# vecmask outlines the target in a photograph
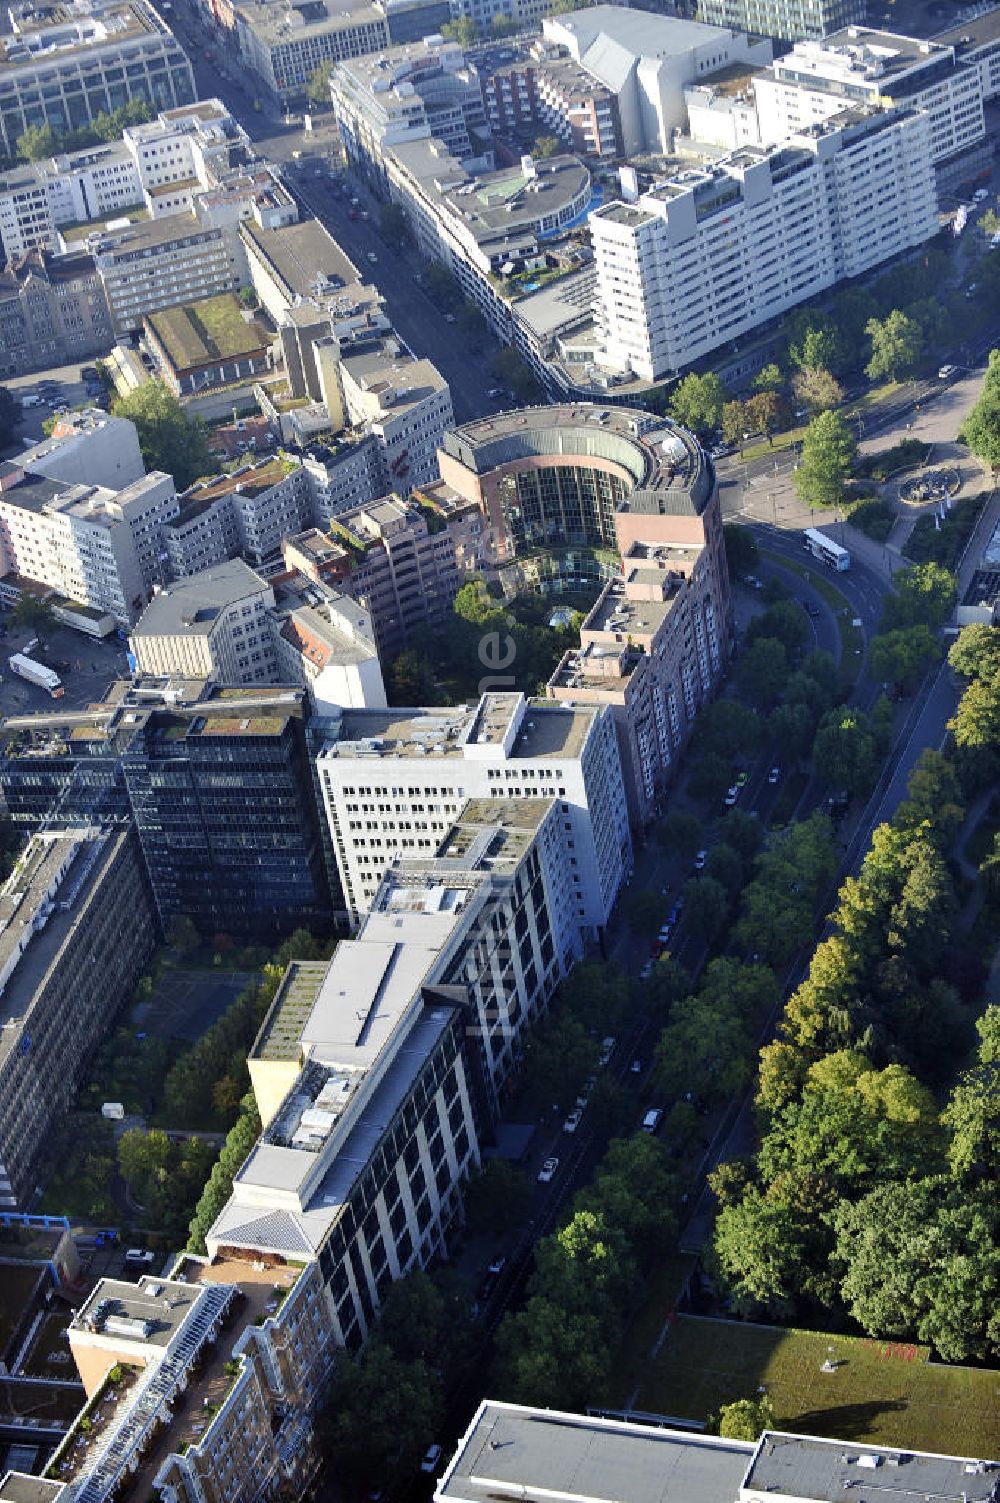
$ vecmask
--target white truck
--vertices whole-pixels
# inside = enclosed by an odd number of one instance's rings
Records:
[[[64,689],[58,674],[52,669],[23,654],[14,654],[8,659],[10,671],[31,683],[47,690],[53,698],[63,697]]]

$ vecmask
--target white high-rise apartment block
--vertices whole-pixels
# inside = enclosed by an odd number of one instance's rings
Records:
[[[814,126],[771,150],[748,146],[709,168],[685,170],[642,195],[636,203],[611,202],[590,217],[598,282],[604,363],[652,381],[678,370],[840,281],[857,275],[930,239],[939,230],[929,117],[923,113],[845,111],[834,121]]]
[[[159,471],[145,475],[134,424],[94,410],[73,414],[58,421],[50,438],[0,467],[0,560],[3,572],[41,583],[65,597],[111,615],[124,624],[134,620],[164,576],[164,529],[179,507],[173,477]]]
[[[146,603],[156,580],[157,536],[178,505],[172,476],[153,472],[119,492],[92,485],[66,485],[38,475],[24,474],[0,494],[0,543],[5,571],[44,584],[68,599],[108,613],[123,624],[133,621]]]
[[[576,923],[588,938],[606,925],[620,887],[632,866],[632,850],[619,752],[610,711],[602,707],[581,708],[527,701],[522,693],[487,692],[474,707],[345,712],[317,756],[318,783],[349,915],[356,924],[372,904],[383,874],[394,858],[425,855],[435,850],[448,826],[468,798],[505,799],[539,796],[557,797],[566,836]]]
[[[985,135],[983,82],[978,68],[959,63],[953,46],[852,26],[820,40],[802,41],[753,79],[761,141],[766,145],[781,142],[806,127],[829,119],[849,105],[907,108],[928,113],[931,131],[931,158],[936,164],[968,148]]]

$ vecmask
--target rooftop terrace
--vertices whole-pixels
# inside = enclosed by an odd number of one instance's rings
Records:
[[[641,580],[652,588],[664,591],[661,598],[636,599],[627,597],[625,583],[612,582],[601,595],[583,624],[581,631],[608,633],[620,641],[630,637],[649,638],[655,635],[672,609],[683,581],[680,575],[660,575],[656,570],[632,571],[651,575],[649,581]]]
[[[279,483],[298,468],[295,463],[277,456],[273,456],[257,464],[251,463],[238,470],[201,482],[184,494],[181,513],[174,521],[174,525],[182,525],[187,518],[188,508],[238,492],[251,497],[261,494]]]
[[[129,1319],[167,1322],[171,1329],[158,1344],[162,1355],[140,1371],[132,1384],[106,1390],[93,1414],[93,1428],[85,1434],[79,1425],[55,1459],[52,1476],[75,1484],[78,1503],[101,1503],[113,1493],[117,1503],[147,1503],[158,1470],[165,1457],[200,1440],[236,1378],[227,1369],[234,1347],[244,1330],[274,1312],[299,1275],[297,1269],[265,1266],[259,1261],[228,1259],[209,1265],[187,1258],[175,1270],[183,1279],[143,1277],[136,1286],[103,1280],[85,1310],[111,1290]],[[110,1333],[109,1361],[129,1362],[129,1342],[135,1343],[136,1360],[149,1360],[148,1346],[140,1333]],[[170,1321],[163,1302],[173,1302],[178,1319]]]

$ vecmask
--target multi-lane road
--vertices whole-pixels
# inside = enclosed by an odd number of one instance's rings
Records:
[[[364,279],[375,284],[384,298],[393,328],[414,356],[430,359],[449,383],[456,420],[461,423],[500,409],[503,402],[488,395],[498,385],[490,366],[498,347],[489,335],[484,335],[484,348],[473,352],[414,278],[422,263],[413,247],[390,245],[379,234],[381,204],[356,174],[351,176],[346,193],[332,171],[341,163],[341,149],[329,116],[317,116],[314,130],[305,131],[299,117],[290,125],[257,108],[252,81],[243,82],[236,59],[226,57],[224,40],[209,32],[188,0],[177,0],[167,19],[191,57],[200,97],[220,97],[247,132],[261,156],[281,166],[285,183],[306,215],[313,215],[328,229]],[[352,219],[351,196],[360,201]]]
[[[286,184],[305,208],[324,224],[360,272],[363,280],[372,280],[384,298],[393,328],[414,355],[430,359],[449,383],[456,420],[461,423],[500,409],[504,402],[489,395],[498,385],[491,369],[491,354],[497,350],[491,339],[484,335],[485,350],[472,352],[414,278],[421,265],[413,247],[388,246],[379,233],[379,203],[354,176],[346,189],[328,173],[307,168],[286,174]],[[355,220],[350,217],[351,197],[359,199]]]

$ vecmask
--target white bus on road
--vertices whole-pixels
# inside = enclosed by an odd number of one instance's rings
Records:
[[[803,548],[837,571],[847,571],[850,566],[850,552],[819,531],[811,528],[804,531],[803,538]]]

